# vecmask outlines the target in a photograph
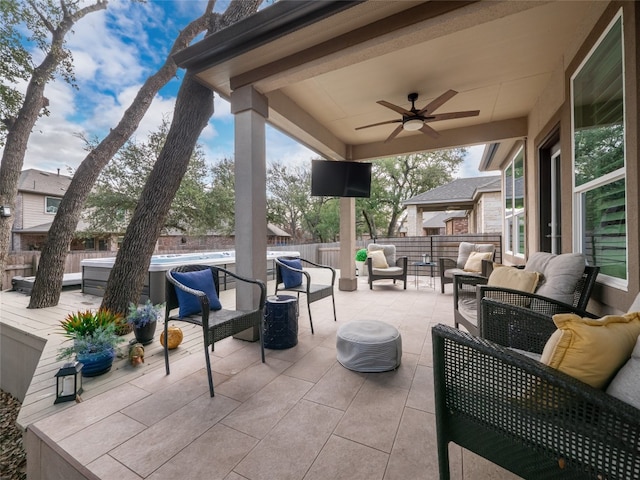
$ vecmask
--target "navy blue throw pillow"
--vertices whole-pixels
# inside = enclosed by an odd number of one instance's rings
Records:
[[[296,272],[283,267],[280,268],[282,278],[285,288],[289,288],[301,285],[302,281],[303,274],[300,272]],[[289,260],[280,258],[279,261],[284,264],[293,268],[302,270],[302,265],[300,259],[295,259]]]
[[[210,310],[220,310],[222,306],[217,295],[214,284],[211,270],[210,269],[188,272],[171,272],[172,276],[180,283],[195,290],[203,291],[207,296],[209,300]],[[195,314],[201,313],[201,305],[198,297],[175,287],[175,289],[179,304],[179,316],[184,317]]]

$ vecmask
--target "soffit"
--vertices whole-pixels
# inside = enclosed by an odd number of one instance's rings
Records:
[[[377,104],[376,100],[385,100],[409,109],[407,94],[417,91],[419,108],[451,88],[460,93],[435,112],[480,109],[480,116],[432,123],[438,132],[452,132],[446,138],[450,147],[497,140],[479,140],[480,126],[504,124],[510,120],[527,118],[547,86],[555,69],[564,63],[565,55],[581,37],[593,2],[460,2],[448,11],[430,17],[429,12],[436,12],[449,2],[387,2],[369,1],[262,45],[233,59],[201,71],[197,77],[224,96],[229,96],[232,85],[251,84],[270,99],[270,120],[275,126],[329,158],[369,158],[377,152],[387,155],[446,146],[420,133],[402,132],[390,145],[382,143],[396,125],[387,125],[356,131],[355,127],[400,118],[394,112]],[[523,130],[505,129],[505,133],[496,132],[497,139],[526,136],[526,123]],[[414,14],[423,19],[412,24],[409,13]],[[387,29],[383,18],[393,19]]]

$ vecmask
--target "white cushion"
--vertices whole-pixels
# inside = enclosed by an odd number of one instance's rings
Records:
[[[472,252],[490,252],[493,254],[495,247],[493,244],[478,244],[467,242],[460,242],[459,247],[457,262],[457,267],[460,269],[464,269],[467,261],[469,257]]]
[[[609,385],[606,391],[609,394],[640,409],[640,338],[639,336],[631,356],[615,376]]]
[[[583,275],[586,263],[584,255],[580,253],[571,253],[556,255],[544,252],[535,252],[527,261],[525,267],[525,271],[531,271],[538,272],[542,275],[538,283],[536,294],[566,303],[573,304],[573,295],[576,285]]]

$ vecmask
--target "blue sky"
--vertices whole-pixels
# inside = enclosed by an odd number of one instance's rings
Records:
[[[117,123],[146,78],[162,64],[178,31],[204,11],[206,1],[192,0],[169,0],[140,3],[118,0],[111,0],[106,10],[93,13],[85,17],[75,26],[73,34],[66,38],[73,55],[78,90],[57,79],[46,86],[45,95],[50,101],[50,116],[39,120],[30,138],[24,168],[36,168],[48,171],[75,169],[85,156],[84,144],[79,136],[102,139],[108,129]],[[212,163],[233,155],[233,119],[226,101],[216,98],[214,115],[200,137],[208,161]],[[176,95],[184,72],[179,71],[177,76],[158,93],[134,136],[140,141],[159,126],[163,115],[171,117]],[[318,155],[272,128],[267,126],[267,158],[269,162],[277,161],[294,164],[308,161]],[[472,147],[464,164],[457,176],[464,177],[481,175],[477,169],[483,147]],[[226,8],[227,1],[219,1],[216,9]],[[34,58],[39,64],[40,54],[34,53]]]

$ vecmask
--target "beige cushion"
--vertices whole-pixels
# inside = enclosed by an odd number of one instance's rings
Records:
[[[637,338],[636,344],[631,356],[624,365],[618,372],[609,385],[606,392],[615,397],[640,409],[640,337]]]
[[[622,315],[609,315],[599,319],[582,318],[574,314],[557,314],[552,318],[558,329],[547,341],[540,361],[597,388],[604,388],[619,369],[627,360],[630,356],[640,332],[640,313],[635,312]]]
[[[471,272],[482,272],[482,260],[490,260],[493,256],[493,252],[471,252],[464,266],[464,271]]]
[[[531,272],[511,267],[509,268],[497,268],[492,272],[487,281],[487,285],[497,287],[513,289],[530,293],[534,293],[539,280],[539,272]]]
[[[388,268],[389,266],[383,251],[381,250],[376,250],[368,253],[368,255],[372,260],[372,268]]]

